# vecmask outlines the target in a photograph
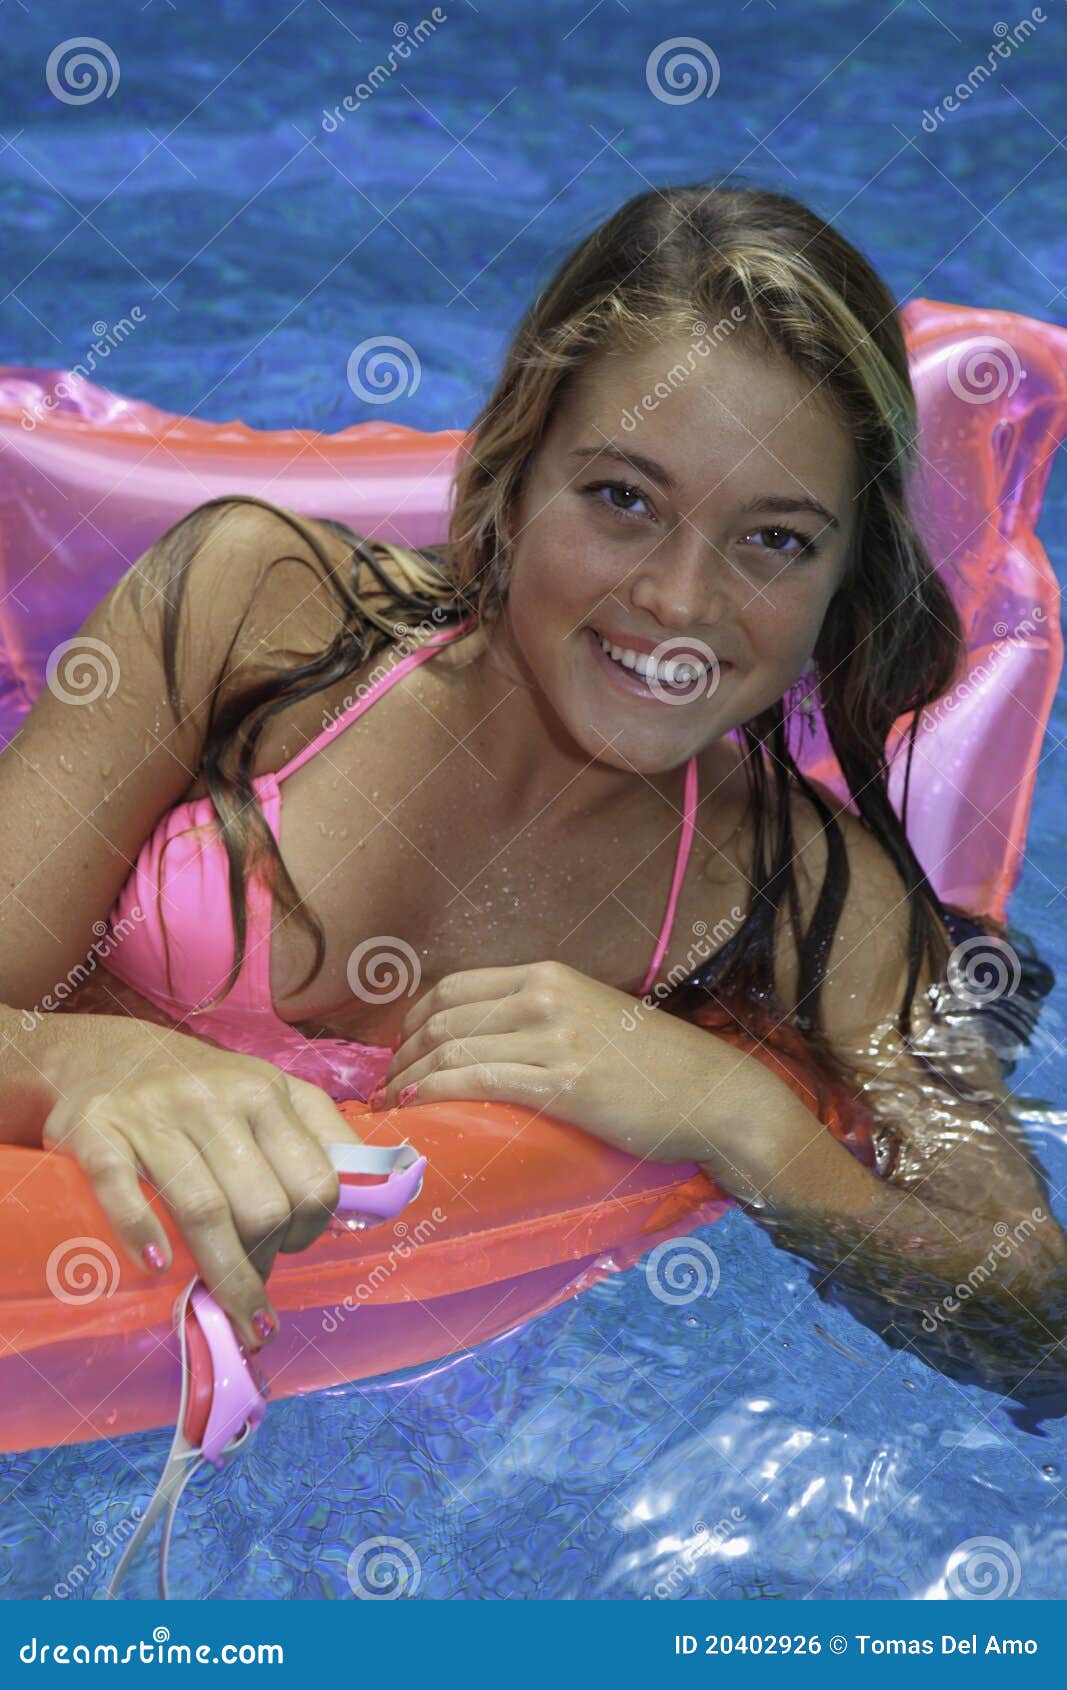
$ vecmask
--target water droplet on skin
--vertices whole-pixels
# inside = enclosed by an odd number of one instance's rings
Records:
[[[112,775],[113,769],[113,764],[104,764],[100,770],[101,779],[108,779]]]
[[[58,764],[66,773],[74,773],[74,768],[65,755],[60,754],[58,758]]]

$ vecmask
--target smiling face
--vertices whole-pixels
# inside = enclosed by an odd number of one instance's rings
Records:
[[[600,762],[649,773],[674,767],[774,702],[807,667],[828,605],[843,577],[852,534],[856,468],[848,435],[796,368],[737,337],[716,347],[680,337],[639,356],[603,355],[567,391],[537,455],[517,510],[504,632],[515,658],[582,750]],[[690,656],[691,670],[658,666]],[[622,654],[621,663],[604,651],[600,635]],[[667,373],[680,367],[686,378],[668,384]]]

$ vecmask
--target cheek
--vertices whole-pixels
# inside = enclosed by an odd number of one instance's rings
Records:
[[[514,620],[581,626],[588,619],[590,605],[619,582],[618,559],[612,560],[606,546],[598,545],[580,511],[548,504],[530,516],[519,530],[519,538],[514,547],[510,589]]]
[[[794,670],[807,659],[818,637],[830,595],[821,585],[802,589],[799,584],[796,589],[771,591],[765,588],[762,596],[755,596],[743,617],[748,643],[758,660],[781,671]]]

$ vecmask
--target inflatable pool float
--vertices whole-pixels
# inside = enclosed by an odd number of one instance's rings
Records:
[[[278,1257],[269,1286],[283,1329],[262,1359],[274,1399],[434,1362],[514,1328],[669,1240],[715,1220],[731,1202],[696,1166],[641,1163],[564,1124],[512,1106],[475,1103],[414,1107],[395,1117],[342,1105],[355,1130],[372,1145],[391,1142],[398,1119],[427,1163],[421,1191],[392,1228],[326,1234],[305,1253]],[[922,424],[924,533],[962,613],[970,651],[967,675],[919,734],[911,778],[908,831],[942,899],[1002,919],[1020,869],[1042,737],[1062,664],[1057,582],[1033,530],[1053,454],[1067,427],[1067,331],[1015,316],[916,301],[904,313]],[[0,369],[0,578],[0,743],[14,733],[43,683],[48,658],[130,563],[176,520],[204,500],[242,491],[400,543],[426,546],[444,538],[451,471],[462,436],[367,422],[333,437],[292,430],[272,433],[172,416],[59,371]],[[0,1144],[0,1451],[50,1446],[175,1424],[182,1368],[171,1312],[194,1268],[162,1204],[155,1204],[175,1247],[172,1269],[150,1283],[118,1249],[79,1165],[65,1156]],[[843,1143],[870,1162],[870,1125],[819,1084],[783,1035],[782,1050],[756,1049]],[[797,754],[806,771],[847,797],[820,723]]]

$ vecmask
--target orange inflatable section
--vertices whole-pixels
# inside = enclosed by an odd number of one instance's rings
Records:
[[[278,1257],[269,1288],[283,1321],[281,1335],[261,1356],[275,1399],[436,1361],[499,1335],[634,1262],[654,1245],[716,1220],[732,1202],[697,1166],[638,1161],[575,1128],[522,1107],[474,1102],[423,1106],[372,1115],[359,1102],[340,1105],[355,1131],[368,1142],[391,1143],[406,1135],[429,1160],[423,1191],[397,1222],[340,1237],[325,1235],[305,1253]],[[152,1199],[175,1248],[172,1268],[151,1281],[121,1253],[80,1166],[67,1155],[0,1146],[0,1449],[10,1451],[99,1438],[173,1423],[180,1375],[170,1326],[173,1301],[196,1269],[162,1202]],[[728,1042],[755,1053],[785,1080],[838,1138],[869,1164],[873,1156],[868,1126],[843,1097],[819,1091],[797,1054],[772,1050],[737,1032]]]

